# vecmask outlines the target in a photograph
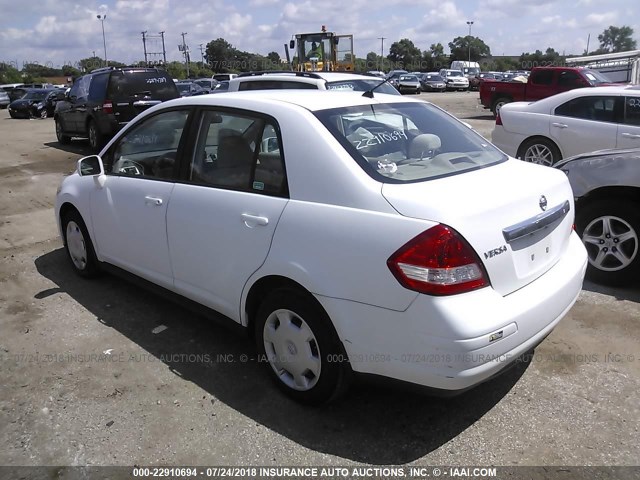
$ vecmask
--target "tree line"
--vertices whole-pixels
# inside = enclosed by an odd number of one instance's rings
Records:
[[[492,57],[490,48],[481,38],[469,35],[456,37],[448,44],[450,54],[444,54],[444,46],[440,43],[435,43],[425,50],[418,48],[410,39],[404,38],[391,44],[386,57],[370,51],[365,58],[354,58],[355,71],[386,70],[401,68],[412,71],[436,71],[442,68],[447,68],[453,60],[469,60],[480,63],[483,70],[494,70],[498,71],[524,69],[529,69],[535,66],[544,66],[563,65],[565,57],[550,47],[544,51],[524,52],[517,59],[506,57]],[[277,70],[289,68],[277,52],[273,51],[265,56],[240,50],[222,38],[208,42],[203,59],[189,64],[189,76],[193,78],[209,77],[216,73],[244,72],[259,70]],[[41,82],[50,77],[77,77],[88,71],[105,66],[104,60],[95,56],[79,60],[75,66],[66,65],[61,68],[55,68],[35,63],[26,63],[19,71],[16,65],[0,62],[0,84]],[[637,48],[637,42],[633,38],[634,30],[628,26],[610,26],[598,36],[599,48],[590,52],[584,51],[583,56],[632,50]],[[173,78],[182,79],[187,78],[187,69],[184,62],[172,61],[163,66]],[[121,62],[109,60],[109,66],[126,66]],[[145,66],[144,60],[133,64],[133,66]]]

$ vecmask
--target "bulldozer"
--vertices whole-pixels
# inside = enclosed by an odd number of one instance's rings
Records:
[[[337,35],[332,32],[328,32],[323,24],[320,33],[300,33],[293,36],[289,44],[289,49],[294,50],[294,70],[302,72],[329,71],[342,71],[353,72],[355,68],[355,58],[353,52],[353,35]],[[286,50],[288,60],[290,53]]]

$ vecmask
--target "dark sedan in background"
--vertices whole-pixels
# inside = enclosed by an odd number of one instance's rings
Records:
[[[12,118],[37,118],[35,117],[45,118],[52,114],[55,105],[47,104],[50,95],[56,92],[51,89],[28,89],[24,96],[12,102],[8,107],[9,113]]]
[[[176,82],[176,86],[181,97],[185,97],[192,96],[201,95],[209,93],[209,91],[203,88],[199,85],[192,82],[188,82]]]
[[[444,79],[440,76],[438,72],[430,72],[421,75],[420,80],[421,87],[422,91],[435,91],[444,92],[446,89],[446,84]]]
[[[576,216],[576,231],[580,236],[588,252],[588,260],[587,277],[595,282],[612,285],[640,283],[640,148],[623,150],[606,150],[583,154],[560,161],[554,165],[567,174],[575,196]]]

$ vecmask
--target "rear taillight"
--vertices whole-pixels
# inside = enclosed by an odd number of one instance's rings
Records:
[[[400,284],[409,289],[431,295],[447,295],[463,293],[490,285],[486,272],[478,256],[469,244],[460,234],[450,227],[439,224],[420,234],[411,240],[394,253],[387,261],[387,265]]]
[[[113,105],[112,101],[108,100],[105,100],[103,103],[102,108],[103,112],[108,114],[112,114],[113,112]]]
[[[496,115],[496,125],[503,125],[502,121],[499,110]]]

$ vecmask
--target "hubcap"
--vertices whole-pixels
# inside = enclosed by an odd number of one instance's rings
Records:
[[[47,118],[48,114],[47,110],[46,109],[46,108],[41,111],[40,116],[42,118]]]
[[[554,161],[552,152],[550,148],[545,145],[541,144],[534,144],[527,149],[524,155],[524,159],[525,161],[542,165],[549,166],[553,165]]]
[[[503,105],[504,106],[506,102],[501,102],[497,103],[495,108],[496,110],[496,114],[499,113],[499,112]]]
[[[92,124],[89,128],[89,137],[90,145],[94,148],[98,147],[97,146],[97,133],[94,126]]]
[[[613,216],[603,216],[595,219],[588,224],[583,233],[582,240],[587,250],[590,264],[599,270],[608,271],[619,271],[629,266],[634,260],[638,252],[638,235],[630,224],[621,218]]]
[[[62,131],[61,126],[59,121],[56,121],[55,125],[56,131],[56,133],[58,140],[60,139],[62,135]]]
[[[318,344],[314,334],[308,324],[298,314],[286,309],[280,309],[271,313],[266,320],[263,332],[264,345],[268,360],[275,373],[284,384],[297,391],[307,391],[314,387],[319,379],[321,368],[321,358]]]
[[[85,241],[79,226],[73,221],[69,221],[67,225],[66,232],[67,247],[72,261],[75,267],[79,270],[84,270],[87,264],[87,257]]]

